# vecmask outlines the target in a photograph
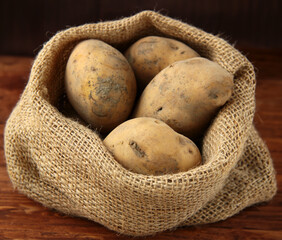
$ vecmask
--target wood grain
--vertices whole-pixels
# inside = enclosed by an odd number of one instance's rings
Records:
[[[179,228],[173,231],[167,231],[145,239],[215,239],[219,240],[252,239],[282,239],[282,133],[282,78],[281,74],[282,52],[274,50],[247,49],[241,48],[242,53],[246,54],[257,70],[257,87],[256,94],[257,106],[254,122],[262,137],[268,146],[272,156],[277,174],[278,190],[277,194],[270,202],[257,205],[247,208],[235,216],[221,222],[199,226]],[[0,239],[60,239],[64,240],[71,239],[102,239],[106,240],[115,239],[123,240],[132,238],[120,235],[107,229],[101,225],[81,218],[67,216],[46,208],[14,190],[6,171],[3,143],[3,133],[6,120],[19,98],[28,80],[29,73],[33,60],[32,58],[22,57],[0,56],[0,136]]]

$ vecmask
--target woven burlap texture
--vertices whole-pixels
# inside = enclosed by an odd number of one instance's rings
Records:
[[[253,204],[270,200],[276,193],[275,173],[269,151],[252,124],[255,110],[255,74],[252,64],[237,50],[221,38],[205,32],[195,27],[152,11],[144,11],[130,17],[119,20],[88,24],[67,29],[58,33],[44,45],[34,62],[28,83],[18,103],[9,117],[5,129],[5,154],[9,176],[16,189],[46,206],[67,214],[88,218],[120,233],[136,236],[149,235],[179,226],[210,223],[225,219],[237,213],[244,208]],[[102,143],[101,137],[91,129],[72,118],[65,116],[58,108],[58,101],[64,93],[64,71],[68,57],[75,44],[84,39],[95,38],[106,42],[119,49],[124,49],[136,40],[147,35],[158,35],[174,38],[185,42],[203,56],[215,61],[228,71],[234,75],[235,88],[231,98],[218,114],[204,137],[202,149],[204,164],[188,172],[159,176],[147,176],[130,172],[119,165]]]

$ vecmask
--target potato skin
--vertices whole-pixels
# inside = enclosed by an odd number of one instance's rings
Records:
[[[131,112],[135,100],[136,92],[136,80],[132,69],[124,56],[116,49],[102,41],[94,39],[89,39],[81,42],[74,48],[68,60],[65,75],[65,87],[68,98],[71,104],[81,117],[92,126],[103,133],[110,131],[123,121],[125,121]]]
[[[111,132],[103,141],[105,145],[113,155],[118,162],[127,169],[133,172],[148,175],[158,175],[169,174],[187,171],[201,164],[201,155],[199,150],[195,144],[191,140],[175,131],[162,121],[152,118],[137,118],[128,120],[120,125]]]
[[[133,113],[133,117],[151,117],[159,119],[166,123],[176,131],[184,135],[193,140],[198,140],[207,128],[221,106],[223,106],[230,97],[232,93],[233,83],[233,75],[229,73],[218,64],[205,58],[198,57],[176,62],[161,71],[148,85],[143,92]]]
[[[125,55],[133,69],[136,76],[138,88],[143,90],[148,83],[163,69],[174,62],[194,57],[199,57],[199,54],[191,48],[185,44],[179,41],[170,38],[154,36],[149,36],[138,40],[138,41],[133,44],[126,50]]]

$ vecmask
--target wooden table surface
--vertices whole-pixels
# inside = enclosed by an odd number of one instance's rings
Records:
[[[268,146],[272,156],[277,174],[278,191],[275,197],[269,202],[247,208],[235,216],[221,222],[199,226],[179,228],[174,231],[167,231],[145,239],[227,239],[282,239],[282,72],[282,51],[272,50],[251,49],[241,48],[243,52],[255,66],[257,71],[257,86],[256,95],[257,107],[254,122],[262,137]],[[102,239],[134,239],[130,237],[123,236],[111,231],[99,224],[80,218],[70,217],[46,208],[14,190],[7,173],[3,145],[3,133],[6,120],[19,98],[28,80],[28,77],[33,59],[28,57],[0,56],[0,152],[0,240],[13,239]]]

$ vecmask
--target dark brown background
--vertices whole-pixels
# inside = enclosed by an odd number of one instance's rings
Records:
[[[282,16],[281,12],[282,8],[282,1],[278,0],[142,0],[59,0],[0,0],[0,54],[6,54],[35,56],[41,48],[43,43],[45,42],[58,31],[66,28],[70,26],[75,26],[87,23],[116,19],[136,13],[142,10],[156,10],[163,14],[176,18],[196,26],[208,32],[215,34],[219,34],[230,43],[245,47],[274,48],[282,48]]]

